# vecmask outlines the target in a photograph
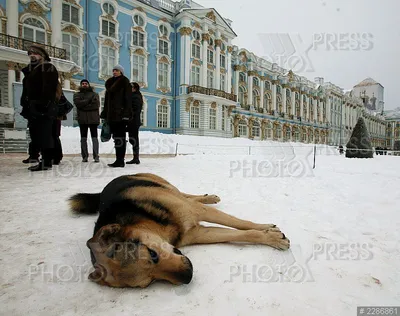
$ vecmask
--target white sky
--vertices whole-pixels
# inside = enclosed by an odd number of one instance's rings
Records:
[[[400,65],[398,60],[400,56],[400,0],[394,0],[274,0],[248,0],[244,1],[230,0],[199,0],[195,1],[205,7],[214,8],[224,17],[232,20],[232,27],[238,36],[233,43],[239,47],[247,49],[260,57],[267,56],[270,61],[272,49],[278,50],[279,46],[271,45],[270,39],[285,40],[284,34],[289,38],[296,50],[290,51],[291,46],[281,46],[280,58],[277,62],[281,67],[290,68],[311,80],[315,77],[324,77],[325,82],[329,81],[345,89],[349,89],[366,78],[371,77],[383,85],[385,89],[385,110],[392,109],[400,106],[400,102],[396,99],[398,77]],[[313,37],[317,37],[321,33],[325,33],[323,41],[318,42],[307,52],[308,48],[313,44]],[[356,42],[350,43],[348,37],[365,36],[361,43],[362,47]],[[301,59],[305,61],[293,67],[288,67],[288,62]],[[329,45],[328,40],[337,37],[337,41]],[[283,56],[293,56],[285,63]],[[300,38],[304,43],[298,44]],[[338,49],[331,49],[334,45]]]

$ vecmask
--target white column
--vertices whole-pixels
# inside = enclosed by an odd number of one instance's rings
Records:
[[[226,72],[227,88],[227,92],[230,93],[231,93],[232,87],[232,57],[231,55],[232,49],[230,45],[227,49],[227,61]],[[238,79],[235,80],[238,82]],[[237,96],[237,91],[236,94]]]
[[[292,100],[291,107],[291,113],[289,114],[293,115],[294,118],[296,111],[295,107],[295,103],[296,99],[295,101],[296,92],[294,91],[292,91],[291,96],[291,102]]]
[[[61,29],[62,11],[62,0],[52,0],[51,13],[51,22],[52,32],[51,41],[52,41],[51,45],[54,46],[58,47],[62,47],[62,33]]]
[[[207,60],[208,44],[209,36],[208,31],[208,27],[207,25],[203,25],[204,33],[203,32],[202,42],[202,46],[203,50],[202,57],[203,62],[202,67],[202,76],[203,74],[202,81],[202,85],[203,87],[207,87],[207,74],[208,64]]]
[[[20,72],[20,83],[22,83],[24,78],[24,74],[21,70]]]
[[[304,94],[300,93],[300,116],[302,119],[303,120],[306,118],[303,118],[303,95]]]
[[[18,14],[18,8],[19,2],[15,0],[8,0],[6,1],[7,21],[7,34],[11,36],[17,37],[19,36],[18,31],[18,23],[19,19]]]
[[[260,107],[263,108],[264,108],[264,93],[265,81],[260,79]]]
[[[286,113],[286,88],[282,88],[282,112],[285,113]]]
[[[318,103],[317,99],[313,99],[313,114],[314,112],[313,117],[313,121],[316,120],[317,120],[317,101]]]
[[[214,87],[215,89],[220,90],[220,79],[221,69],[220,64],[221,46],[220,32],[221,31],[217,30],[216,35],[216,58],[215,62],[216,68],[215,75],[216,77],[214,83],[215,86]]]
[[[239,93],[239,75],[240,71],[239,70],[235,70],[234,83],[234,92],[238,97]],[[236,67],[238,66],[234,66]],[[236,69],[238,68],[234,68]]]
[[[271,86],[272,92],[272,110],[274,110],[276,114],[277,112],[278,111],[276,98],[277,94],[276,83],[272,83],[272,88]]]
[[[190,59],[191,61],[191,47],[190,36],[192,31],[191,28],[187,27],[185,23],[187,21],[183,21],[184,24],[179,30],[181,37],[181,85],[190,85],[191,64]]]
[[[332,106],[330,97],[328,94],[326,102],[326,122],[328,122],[332,123],[331,120],[330,116],[331,110],[331,106]]]
[[[14,66],[14,63],[9,63],[8,66],[8,98],[9,102],[8,107],[13,108],[14,108],[13,88],[13,84],[16,80],[16,74]]]
[[[254,106],[253,103],[253,76],[250,76],[249,74],[248,79],[248,96],[247,105],[251,105]]]

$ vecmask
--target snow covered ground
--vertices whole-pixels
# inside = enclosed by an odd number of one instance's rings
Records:
[[[319,146],[314,170],[311,145],[251,141],[246,139],[226,139],[169,135],[141,132],[142,153],[160,154],[175,153],[177,143],[180,154],[176,157],[144,157],[141,164],[115,170],[105,166],[114,159],[105,157],[105,153],[113,153],[112,142],[101,144],[101,164],[82,164],[79,156],[65,158],[61,164],[46,172],[30,173],[21,161],[26,155],[1,155],[0,212],[1,216],[0,233],[0,307],[0,315],[202,315],[247,315],[348,316],[356,315],[356,307],[362,305],[399,305],[400,299],[400,190],[400,157],[378,156],[368,160],[350,159],[338,155],[334,148]],[[85,244],[92,234],[96,216],[77,217],[69,213],[66,198],[77,192],[99,192],[115,176],[137,172],[152,172],[164,177],[186,193],[215,193],[221,197],[218,208],[233,215],[258,222],[277,224],[291,241],[291,250],[283,252],[261,245],[226,244],[189,246],[181,249],[191,260],[194,266],[194,276],[190,285],[176,286],[157,282],[145,289],[116,289],[99,286],[86,279],[91,267],[89,251]],[[76,128],[62,128],[63,153],[79,154],[79,134]]]

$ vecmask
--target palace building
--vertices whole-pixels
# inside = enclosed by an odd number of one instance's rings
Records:
[[[260,140],[264,139],[335,145],[345,145],[359,117],[365,117],[374,146],[390,146],[393,142],[387,139],[389,125],[384,116],[383,86],[369,78],[347,91],[321,78],[309,79],[256,56],[252,52],[232,44],[237,36],[233,29],[231,21],[212,8],[206,8],[192,1],[149,0],[0,0],[0,126],[7,128],[26,129],[26,121],[19,115],[22,75],[20,71],[29,61],[26,52],[30,44],[37,43],[44,45],[60,73],[65,95],[71,100],[82,78],[88,79],[104,102],[105,82],[112,74],[112,69],[117,63],[122,65],[129,80],[139,82],[145,100],[142,114],[143,130],[191,135],[223,137],[242,137]],[[73,112],[64,125],[76,125]]]

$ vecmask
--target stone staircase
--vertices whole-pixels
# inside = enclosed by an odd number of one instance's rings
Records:
[[[0,127],[0,154],[2,153],[6,154],[7,153],[28,153],[28,145],[30,141],[29,130],[25,129],[17,128],[10,128]]]

